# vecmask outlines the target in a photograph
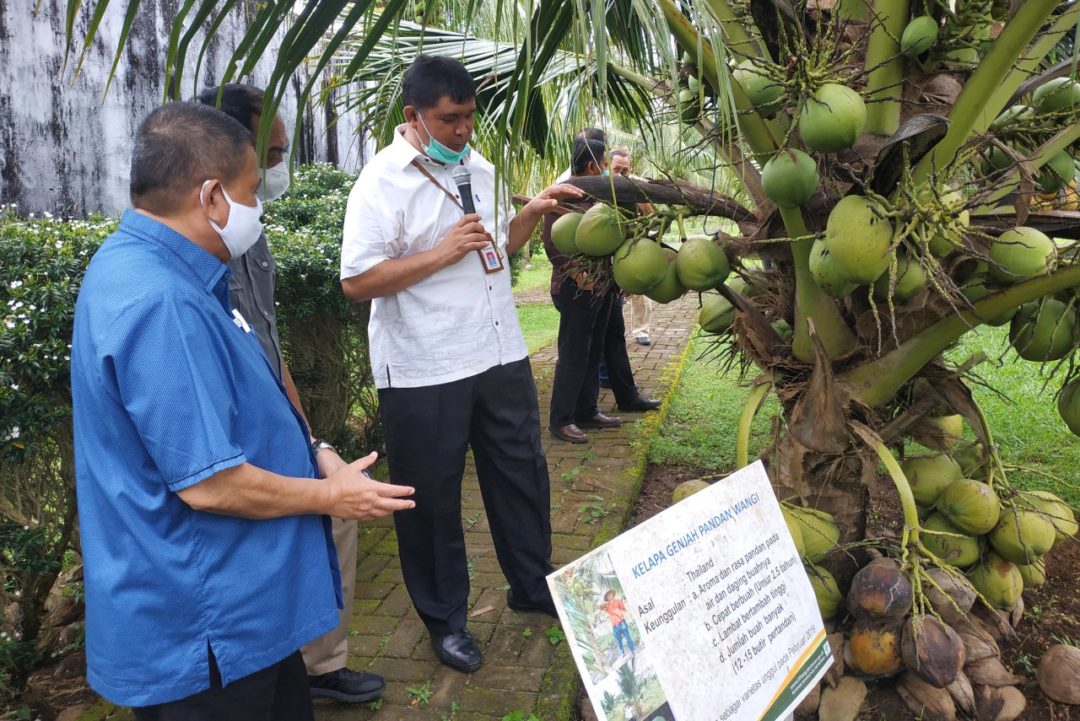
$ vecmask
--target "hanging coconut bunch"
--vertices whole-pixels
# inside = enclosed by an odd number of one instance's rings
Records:
[[[1023,3],[860,0],[796,3],[765,24],[749,3],[720,0],[725,47],[719,53],[700,28],[717,28],[716,19],[675,3],[660,2],[669,29],[689,58],[659,96],[717,147],[724,169],[744,179],[746,214],[715,210],[718,203],[664,202],[647,194],[615,193],[614,206],[647,201],[662,209],[651,221],[623,214],[620,235],[604,245],[621,287],[667,302],[695,292],[702,333],[714,338],[717,354],[743,369],[754,386],[741,419],[753,419],[765,394],[773,392],[781,409],[773,443],[761,454],[828,631],[839,636],[837,670],[798,715],[809,719],[841,689],[875,681],[893,685],[915,714],[928,718],[1015,719],[1026,703],[1015,675],[999,660],[1010,629],[1024,621],[1024,593],[1047,583],[1057,544],[1076,542],[1077,517],[1065,500],[1025,478],[1020,487],[969,387],[985,354],[954,360],[948,351],[979,326],[1000,327],[1008,357],[1054,379],[1063,426],[1080,436],[1080,320],[1076,289],[1080,286],[1080,212],[1069,206],[1078,186],[1076,145],[1080,138],[1080,84],[1051,52],[1080,23],[1080,4],[1032,0]],[[693,214],[722,215],[736,222],[741,235],[686,237],[667,248],[664,233]],[[738,465],[747,463],[749,422],[737,429]],[[713,130],[726,122],[739,128],[731,139]]]

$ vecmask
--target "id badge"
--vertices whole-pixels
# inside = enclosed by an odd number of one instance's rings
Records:
[[[504,267],[502,259],[491,242],[485,247],[477,250],[483,264],[486,273],[490,274],[501,271]]]

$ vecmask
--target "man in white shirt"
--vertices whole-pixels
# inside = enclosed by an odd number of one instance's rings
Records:
[[[420,55],[402,80],[405,124],[397,128],[392,142],[366,165],[351,192],[346,212],[341,261],[342,288],[354,301],[373,300],[369,332],[370,355],[379,396],[391,478],[416,485],[416,509],[394,515],[403,575],[415,607],[430,632],[437,657],[446,665],[468,673],[481,667],[481,652],[466,628],[469,581],[460,506],[461,482],[467,451],[471,447],[499,563],[509,583],[507,599],[510,608],[556,613],[544,578],[551,570],[549,477],[541,443],[536,391],[513,299],[507,257],[527,242],[540,219],[562,199],[580,198],[582,192],[570,186],[553,186],[536,195],[515,217],[509,190],[496,181],[493,165],[469,147],[475,109],[475,82],[457,60]],[[470,172],[473,213],[466,214],[451,174],[462,167]],[[492,270],[485,257],[503,266]]]

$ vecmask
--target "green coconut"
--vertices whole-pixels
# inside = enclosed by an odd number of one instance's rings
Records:
[[[696,76],[690,75],[686,77],[686,88],[696,95],[701,88],[701,82]]]
[[[605,256],[611,254],[622,245],[624,240],[623,233],[623,228],[618,210],[608,204],[598,203],[587,210],[580,221],[575,234],[575,242],[580,252],[592,256]]]
[[[663,248],[667,264],[663,278],[657,285],[646,291],[645,295],[658,303],[669,303],[683,296],[687,289],[679,282],[676,269],[675,262],[677,255],[675,251],[667,248]]]
[[[989,256],[991,262],[989,272],[993,279],[1003,283],[1012,283],[1047,273],[1051,267],[1056,257],[1056,248],[1054,242],[1042,232],[1030,227],[1019,226],[1005,231],[992,243]]]
[[[1036,589],[1044,585],[1046,581],[1045,561],[1042,559],[1036,559],[1032,564],[1017,564],[1017,568],[1023,580],[1023,586],[1024,590],[1029,590]]]
[[[843,596],[835,579],[829,571],[812,563],[805,563],[805,570],[812,587],[821,615],[824,620],[835,618],[843,601]]]
[[[1041,513],[1019,504],[1004,508],[997,524],[987,537],[992,547],[1003,558],[1017,564],[1030,564],[1051,549],[1055,540],[1055,526]]]
[[[700,107],[697,93],[689,89],[684,89],[680,91],[678,98],[681,119],[686,123],[691,124],[695,123],[700,115]]]
[[[1033,92],[1032,103],[1038,113],[1043,114],[1055,113],[1068,110],[1080,104],[1080,83],[1067,77],[1050,80],[1043,84]]]
[[[819,178],[816,163],[810,156],[798,149],[785,149],[776,153],[764,166],[761,178],[763,190],[768,198],[782,208],[799,208],[809,201],[819,184]]]
[[[1040,513],[1055,527],[1055,545],[1074,537],[1080,528],[1073,511],[1069,505],[1056,495],[1047,491],[1030,491],[1019,494],[1019,503]]]
[[[1000,292],[1001,289],[990,285],[986,278],[975,277],[963,284],[960,289],[961,293],[969,302],[973,303],[995,293]],[[994,316],[980,317],[987,324],[993,326],[1001,326],[1007,324],[1016,315],[1018,308],[1014,306]]]
[[[865,284],[873,283],[888,269],[891,258],[890,248],[893,235],[893,229],[882,208],[872,200],[858,195],[851,195],[843,198],[835,205],[828,218],[825,233],[825,242],[833,264],[837,271],[850,282]]]
[[[915,57],[927,51],[937,40],[939,29],[937,22],[932,16],[923,15],[911,20],[907,25],[902,33],[900,46],[901,54],[908,57]]]
[[[965,533],[949,522],[947,518],[940,513],[933,513],[922,522],[922,529],[930,532],[920,534],[920,542],[941,561],[958,568],[965,568],[977,562],[980,557],[980,549],[978,539]]]
[[[1029,106],[1021,104],[1017,104],[1005,109],[990,125],[990,130],[997,131],[1014,123],[1028,120],[1034,117],[1035,113],[1033,109]]]
[[[667,275],[669,263],[663,248],[653,241],[645,238],[628,240],[614,252],[612,267],[614,279],[617,285],[627,293],[638,294],[644,293],[662,282]]]
[[[1054,298],[1045,298],[1039,301],[1022,305],[1010,324],[1010,343],[1019,356],[1025,360],[1041,362],[1059,360],[1067,356],[1072,349],[1077,335],[1077,321],[1075,311],[1066,304]]]
[[[972,479],[961,479],[952,482],[942,491],[935,506],[955,527],[966,533],[980,535],[987,533],[994,528],[1000,518],[1000,506],[998,496],[991,486]]]
[[[963,416],[956,414],[944,416],[932,416],[924,418],[917,429],[918,434],[926,440],[933,440],[935,445],[950,449],[956,445],[962,437],[964,426]]]
[[[925,507],[933,506],[944,489],[952,482],[963,478],[961,467],[953,458],[943,453],[910,457],[900,464],[917,503]]]
[[[1067,152],[1061,151],[1051,156],[1046,163],[1040,170],[1037,180],[1040,191],[1046,194],[1056,194],[1075,178],[1076,170],[1072,157]]]
[[[800,527],[806,552],[804,557],[811,562],[819,561],[835,548],[839,540],[840,534],[839,529],[831,515],[820,510],[795,506],[787,506],[790,515]]]
[[[838,271],[823,240],[815,240],[812,246],[809,262],[809,268],[812,276],[819,286],[829,295],[835,297],[844,297],[858,288],[858,284],[851,282]]]
[[[740,62],[732,71],[732,75],[736,82],[742,87],[754,108],[764,115],[769,116],[773,115],[783,107],[784,87],[766,76],[757,65],[761,62],[747,58]]]
[[[924,270],[917,260],[905,255],[898,258],[897,276],[892,295],[895,302],[903,303],[915,297],[926,285],[927,278]],[[874,284],[874,295],[880,299],[885,300],[889,297],[890,273],[884,272]]]
[[[729,275],[729,264],[725,251],[710,238],[690,238],[683,243],[678,252],[675,263],[679,281],[688,289],[701,291],[717,288]]]
[[[995,608],[1006,611],[1011,611],[1019,600],[1023,590],[1023,579],[1016,565],[991,551],[986,557],[969,572],[968,577],[975,589]]]
[[[725,297],[718,293],[702,293],[698,322],[704,332],[712,334],[718,334],[727,330],[734,320],[735,308]]]
[[[673,491],[672,500],[673,505],[678,503],[690,496],[711,487],[709,482],[699,479],[695,479],[680,483]]]
[[[821,86],[804,105],[799,117],[799,132],[806,146],[819,152],[830,153],[852,146],[861,133],[866,121],[866,107],[860,95],[855,91],[843,85],[829,83]]]
[[[961,440],[950,451],[950,455],[960,466],[962,473],[962,477],[975,477],[980,469],[984,466],[986,457],[985,449],[982,443],[965,440]]]
[[[955,222],[964,228],[970,227],[970,213],[965,207],[965,199],[959,191],[953,190],[941,195],[941,202],[954,216]],[[955,239],[943,233],[935,233],[928,241],[929,251],[936,257],[944,257],[958,248]]]
[[[1060,415],[1073,434],[1080,436],[1080,378],[1065,385],[1058,397],[1057,407]]]
[[[790,535],[795,546],[798,554],[801,557],[805,556],[805,545],[802,533],[801,528],[792,515],[788,512],[786,508],[781,507],[782,514]]]
[[[568,256],[576,255],[580,252],[575,240],[577,230],[585,214],[575,212],[566,214],[560,217],[551,225],[551,240],[556,249],[562,254]]]

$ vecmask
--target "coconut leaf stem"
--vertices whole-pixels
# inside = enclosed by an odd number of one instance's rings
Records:
[[[765,45],[757,43],[747,31],[743,24],[743,20],[738,17],[727,0],[704,0],[706,4],[718,22],[723,32],[726,45],[736,54],[741,57],[759,57],[770,61],[774,61]]]
[[[1034,151],[1025,161],[1036,169],[1043,167],[1057,153],[1063,151],[1080,138],[1080,123],[1070,125],[1058,132]],[[999,181],[997,189],[991,192],[985,204],[973,210],[972,215],[979,215],[992,212],[998,202],[1017,189],[1021,181],[1019,167],[1014,167]]]
[[[999,293],[990,295],[973,304],[971,308],[949,316],[928,327],[885,355],[846,371],[840,377],[848,386],[852,398],[869,407],[877,407],[887,402],[932,359],[951,345],[965,333],[983,323],[983,318],[989,318],[1036,299],[1080,284],[1080,264],[1075,264],[1053,273],[1019,283]]]
[[[749,464],[749,442],[752,423],[765,397],[772,388],[772,380],[765,380],[755,385],[751,391],[741,413],[737,428],[736,447],[736,469],[741,469]]]
[[[904,526],[902,544],[905,555],[910,544],[917,546],[919,542],[919,535],[920,527],[917,507],[910,484],[900,465],[888,447],[877,434],[861,424],[856,424],[853,429],[867,444],[871,445],[883,464],[899,495],[904,518]]]
[[[673,37],[682,49],[700,61],[699,70],[703,79],[714,88],[720,88],[719,69],[715,55],[709,42],[703,38],[687,17],[672,0],[658,0],[660,6]],[[755,110],[748,96],[739,84],[729,77],[728,81],[738,114],[738,126],[755,156],[763,163],[778,149],[778,142],[771,128]]]
[[[800,209],[783,208],[779,210],[789,236],[797,239],[790,243],[796,278],[796,302],[792,350],[797,359],[810,364],[814,359],[812,340],[810,336],[808,318],[813,320],[815,331],[830,360],[845,355],[855,349],[856,337],[840,313],[835,299],[825,293],[813,278],[809,268],[809,261],[813,240],[805,236],[810,235]]]
[[[1002,86],[996,89],[986,107],[1004,107],[1010,104],[1017,89],[1035,73],[1039,71],[1046,56],[1064,37],[1067,33],[1076,29],[1080,18],[1080,3],[1072,3],[1070,7],[1060,14],[1047,30],[1034,41],[1018,60]],[[996,117],[986,112],[979,120],[975,128],[976,132],[986,130]]]
[[[944,168],[950,164],[973,131],[990,126],[987,117],[994,118],[1003,108],[1005,103],[1025,77],[1022,73],[1013,73],[1013,68],[1036,33],[1059,4],[1059,0],[1027,0],[1012,20],[1008,22],[986,56],[961,90],[949,114],[949,126],[945,136],[918,164],[912,174],[916,182],[926,182],[933,172]]]
[[[868,75],[865,96],[867,100],[867,115],[865,128],[867,132],[891,136],[899,129],[902,105],[904,74],[903,58],[900,54],[899,40],[908,21],[909,9],[909,0],[878,0],[875,4],[875,15],[868,43],[865,64]]]

